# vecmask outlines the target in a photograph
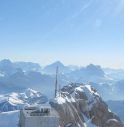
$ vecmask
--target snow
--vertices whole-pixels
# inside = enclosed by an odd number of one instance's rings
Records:
[[[82,92],[86,95],[88,100],[87,99],[88,109],[86,110],[90,111],[95,103],[97,102],[97,98],[99,98],[100,97],[98,93],[89,85],[82,85],[77,87],[76,87],[74,91],[75,92],[73,92],[70,94],[66,92],[65,94],[65,92],[61,93],[65,95],[63,96],[64,95],[57,96],[57,97],[54,101],[54,102],[59,104],[63,104],[67,102],[73,103],[71,102],[76,102],[76,100],[75,95],[78,94],[78,90],[80,92]]]
[[[42,94],[29,88],[23,93],[17,93],[13,92],[8,94],[2,95],[0,95],[0,102],[7,100],[11,103],[16,104],[24,104],[25,103],[24,100],[30,97],[30,98],[33,97],[31,98],[36,97],[41,97]]]
[[[15,110],[23,108],[24,106],[31,105],[37,103],[35,104],[39,103],[43,103],[47,102],[47,98],[42,94],[41,93],[31,89],[27,89],[24,93],[19,93],[13,92],[8,94],[0,95],[0,111],[2,111],[2,112]]]
[[[37,91],[33,90],[29,88],[25,91],[26,96],[24,96],[28,98],[29,97],[34,97],[35,96],[40,97],[40,96]]]
[[[108,111],[111,112],[111,111],[108,107]]]
[[[82,92],[87,96],[88,100],[87,99],[88,108],[89,112],[91,110],[93,106],[97,101],[97,99],[96,101],[97,97],[100,97],[98,93],[93,89],[91,85],[81,85],[83,86],[79,86],[75,88],[75,93],[76,95],[78,91],[81,92]]]
[[[81,87],[77,87],[75,90],[82,92],[84,92],[84,91]]]
[[[70,100],[72,101],[70,102],[76,102],[74,98],[71,96]]]
[[[55,102],[53,103],[63,104],[67,102],[73,103],[71,102],[76,102],[73,96],[67,97],[69,96],[64,95],[64,98],[63,95],[58,95],[53,101]],[[66,94],[67,94],[67,93],[66,92]]]
[[[62,104],[66,102],[66,101],[62,96],[58,96],[60,97],[55,98],[55,100],[58,104]]]
[[[78,123],[77,122],[78,127],[80,127],[82,126]],[[85,124],[84,123],[84,125],[85,125]]]
[[[0,127],[18,127],[19,115],[19,111],[12,111],[10,112],[0,113]]]
[[[70,98],[66,96],[66,98],[65,96],[66,101],[71,103],[72,102],[76,102],[74,98],[71,96]]]
[[[0,95],[0,103],[4,102],[8,102],[14,105],[19,104],[24,104],[23,100],[20,99],[20,95],[16,93],[9,93],[11,94]]]
[[[14,104],[23,104],[24,103],[20,98],[19,100],[20,96],[18,93],[16,93],[12,92],[14,93],[10,94],[8,99],[10,99],[8,100]]]

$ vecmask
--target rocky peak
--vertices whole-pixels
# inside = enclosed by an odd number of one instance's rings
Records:
[[[97,75],[104,76],[104,72],[100,66],[91,64],[86,67],[86,71],[87,73],[93,75],[91,74],[95,75],[93,74]]]
[[[63,87],[61,91],[61,94],[51,102],[50,103],[52,106],[58,113],[60,117],[60,127],[64,127],[62,126],[69,127],[124,127],[124,126],[118,117],[113,113],[109,110],[107,105],[102,99],[95,89],[92,86],[83,84],[70,84],[70,85]]]

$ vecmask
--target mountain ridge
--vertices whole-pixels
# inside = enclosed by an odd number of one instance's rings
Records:
[[[57,96],[54,100],[50,102],[51,106],[57,111],[60,117],[60,127],[66,126],[67,127],[98,127],[96,126],[103,127],[124,127],[123,123],[121,121],[118,116],[111,112],[107,105],[102,99],[95,89],[91,86],[86,84],[81,84],[73,83],[69,85],[62,88],[61,90],[61,94]]]

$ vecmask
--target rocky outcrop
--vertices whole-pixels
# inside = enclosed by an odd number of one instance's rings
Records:
[[[50,102],[51,106],[58,112],[60,119],[60,127],[124,127],[124,126],[118,116],[117,116],[109,110],[107,105],[102,99],[95,89],[89,85],[79,84],[71,84],[71,85],[63,87],[60,94],[59,94],[57,98]]]

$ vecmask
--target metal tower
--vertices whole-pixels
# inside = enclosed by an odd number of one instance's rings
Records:
[[[55,99],[57,97],[58,87],[58,65],[56,68],[56,75],[55,88]]]

